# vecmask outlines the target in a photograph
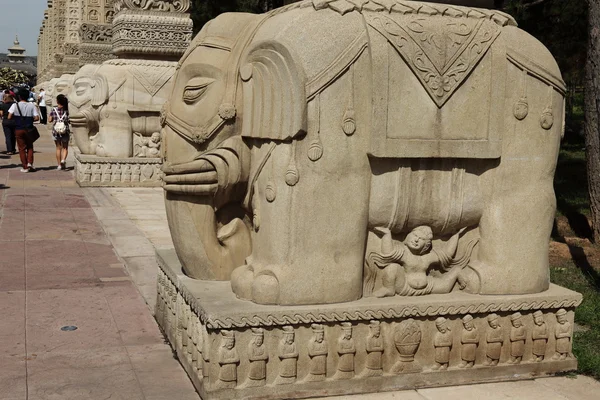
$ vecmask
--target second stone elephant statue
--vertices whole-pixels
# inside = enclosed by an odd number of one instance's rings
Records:
[[[549,288],[548,247],[555,209],[553,178],[562,134],[565,87],[555,60],[541,43],[520,29],[509,15],[496,11],[410,1],[337,1],[305,0],[263,15],[225,14],[205,25],[180,62],[171,95],[162,115],[166,162],[164,167],[167,213],[177,253],[187,274],[195,279],[230,280],[236,296],[259,303],[292,305],[348,302],[371,294],[364,284],[369,277],[368,259],[403,268],[409,282],[395,287],[399,296],[442,292],[432,281],[454,265],[464,268],[445,289],[485,294],[520,294],[541,292]],[[115,94],[106,92],[90,101],[94,107]]]
[[[72,93],[69,97],[74,140],[81,152],[102,157],[134,157],[134,142],[137,137],[149,137],[160,131],[159,117],[161,108],[172,89],[172,78],[175,72],[176,63],[166,61],[124,60],[117,59],[107,61],[100,65],[84,65],[74,77]]]

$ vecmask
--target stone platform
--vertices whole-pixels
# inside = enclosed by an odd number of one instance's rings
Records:
[[[75,175],[77,183],[82,187],[157,187],[161,186],[161,170],[162,160],[159,158],[118,158],[100,157],[82,154],[76,150],[74,155],[75,161]]]
[[[156,317],[190,378],[204,399],[276,399],[342,395],[446,386],[452,385],[530,379],[575,370],[578,364],[570,352],[574,311],[581,301],[581,295],[554,285],[542,294],[511,296],[483,296],[460,293],[406,298],[369,298],[350,303],[312,306],[266,306],[238,300],[232,292],[228,282],[194,281],[184,275],[174,250],[157,250],[159,269]],[[533,313],[541,312],[543,323],[535,326]],[[559,324],[556,316],[564,313],[567,323]],[[490,328],[494,320],[499,323],[496,329]],[[467,331],[471,319],[475,328]],[[443,326],[450,328],[442,334]]]

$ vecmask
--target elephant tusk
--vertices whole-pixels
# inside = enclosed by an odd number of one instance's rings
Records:
[[[164,178],[164,182],[167,184],[205,184],[216,183],[218,182],[217,175],[217,171],[207,171],[207,172],[188,174],[173,175],[169,175]]]
[[[162,169],[164,173],[168,175],[179,174],[183,174],[201,172],[213,171],[215,170],[214,166],[205,160],[196,160],[191,162],[182,164],[175,165],[169,164],[164,164]]]
[[[198,185],[191,185],[169,184],[165,184],[163,187],[165,191],[178,194],[204,195],[214,195],[218,188],[218,184]]]

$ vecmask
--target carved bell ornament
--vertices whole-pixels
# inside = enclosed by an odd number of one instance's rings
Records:
[[[513,110],[515,118],[520,121],[525,119],[527,117],[529,110],[528,102],[526,97],[522,97],[515,103],[514,108],[514,110]]]
[[[265,196],[268,202],[271,203],[275,201],[277,194],[277,189],[275,184],[273,181],[269,181],[266,186],[265,191]]]
[[[308,157],[311,161],[315,162],[317,161],[322,157],[323,153],[323,147],[320,140],[318,138],[310,143],[310,145],[308,151]]]
[[[553,112],[551,107],[546,107],[542,113],[540,120],[540,124],[542,128],[546,130],[550,130],[553,127],[554,123],[554,119]]]

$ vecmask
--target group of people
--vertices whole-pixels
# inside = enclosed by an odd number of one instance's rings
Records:
[[[17,146],[22,166],[21,172],[34,172],[34,140],[30,134],[34,127],[34,121],[44,125],[49,122],[53,124],[52,133],[56,148],[57,170],[64,170],[66,166],[66,161],[70,136],[70,129],[67,97],[61,94],[56,97],[56,105],[47,115],[45,94],[44,89],[40,89],[40,94],[34,96],[34,101],[31,101],[31,92],[26,88],[22,88],[15,91],[7,90],[2,93],[2,103],[0,103],[0,116],[5,137],[6,150],[5,154],[12,155],[17,154]]]

